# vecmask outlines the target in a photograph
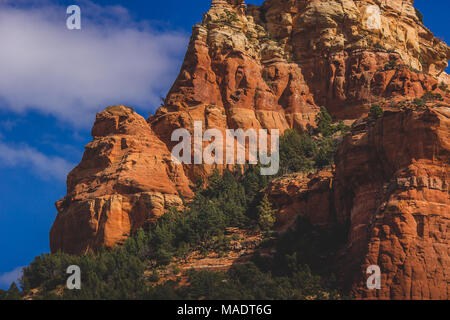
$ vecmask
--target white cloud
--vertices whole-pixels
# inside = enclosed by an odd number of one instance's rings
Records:
[[[23,269],[23,268],[24,267],[17,267],[17,268],[10,272],[5,272],[7,273],[0,274],[0,286],[4,286],[9,288],[9,286],[13,283],[11,282],[16,282],[16,285],[19,278],[21,278]]]
[[[184,34],[173,32],[160,32],[153,30],[146,24],[133,22],[126,9],[119,6],[102,7],[85,0],[81,5],[82,21],[82,30],[67,30],[66,25],[66,8],[54,5],[46,1],[16,1],[0,0],[0,107],[18,112],[34,109],[46,114],[50,114],[79,126],[90,125],[94,113],[111,104],[127,104],[137,106],[145,106],[149,111],[159,105],[161,93],[166,91],[176,76],[181,56],[185,49],[187,38]],[[21,3],[34,4],[25,6]]]
[[[0,142],[0,166],[13,167],[23,167],[28,168],[35,174],[41,178],[47,180],[56,179],[64,182],[68,172],[75,166],[62,158],[54,156],[48,156],[26,145],[18,147],[12,147]]]

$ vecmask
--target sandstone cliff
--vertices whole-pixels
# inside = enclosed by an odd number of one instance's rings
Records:
[[[444,96],[440,107],[419,111],[403,110],[391,111],[373,126],[358,120],[340,148],[334,170],[308,177],[300,175],[276,182],[268,190],[279,209],[279,228],[284,231],[299,214],[307,215],[313,223],[324,227],[338,223],[349,225],[348,246],[342,249],[340,264],[348,268],[341,272],[345,282],[358,298],[448,298],[449,265],[448,250],[448,116],[450,77],[444,72],[450,57],[450,48],[427,29],[419,19],[411,0],[373,1],[268,0],[261,6],[246,6],[243,0],[214,0],[201,23],[195,26],[180,73],[161,107],[146,120],[129,108],[122,106],[111,107],[98,114],[92,131],[93,141],[88,145],[81,163],[68,175],[67,196],[57,203],[58,214],[50,234],[51,250],[80,254],[104,246],[111,247],[125,239],[144,224],[153,222],[169,208],[182,206],[182,199],[192,197],[190,186],[199,177],[206,177],[213,167],[204,165],[175,165],[171,160],[171,134],[177,127],[192,131],[194,121],[202,121],[205,129],[252,128],[306,130],[313,125],[320,106],[324,104],[336,119],[354,121],[366,115],[371,105],[377,103],[386,108],[396,105],[410,105],[412,100],[430,92]],[[365,266],[377,263],[383,268],[386,286],[375,294],[364,289]],[[381,12],[380,28],[372,28],[368,23],[371,5],[377,5]]]
[[[52,253],[60,250],[70,253],[79,254],[102,246],[111,247],[125,239],[133,232],[148,222],[154,221],[172,206],[178,207],[182,206],[181,196],[190,197],[193,193],[188,187],[188,181],[181,166],[174,165],[166,145],[157,138],[144,119],[129,108],[123,106],[109,107],[98,115],[92,131],[93,141],[87,145],[82,161],[69,175],[67,181],[67,196],[56,204],[58,214],[50,233],[50,242]]]
[[[446,44],[439,40],[420,22],[413,5],[413,0],[373,1],[353,1],[349,0],[331,1],[312,0],[292,1],[267,0],[262,7],[253,9],[253,15],[259,17],[265,25],[268,33],[277,39],[283,48],[301,68],[306,81],[318,104],[325,105],[339,119],[357,118],[369,109],[370,104],[382,100],[408,96],[412,98],[420,96],[426,91],[436,87],[436,81],[426,77],[414,75],[418,70],[447,82],[443,72],[447,66],[450,55],[450,49]],[[387,74],[378,72],[390,61],[407,65],[411,72],[391,72]],[[369,21],[372,11],[367,8],[377,4],[381,13],[380,25],[373,29]]]
[[[297,215],[306,217],[316,226],[348,225],[347,243],[342,249],[335,263],[344,282],[356,298],[407,299],[449,299],[450,259],[448,252],[450,242],[448,237],[450,224],[449,170],[450,157],[450,108],[442,107],[419,111],[388,112],[373,125],[362,122],[354,125],[352,132],[346,136],[338,152],[335,169],[310,176],[291,176],[272,182],[267,191],[278,210],[278,227],[281,231],[292,225]],[[379,265],[382,271],[382,290],[368,290],[366,284],[366,270],[369,265]]]

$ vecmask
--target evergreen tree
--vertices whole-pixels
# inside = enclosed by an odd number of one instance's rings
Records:
[[[287,130],[281,138],[280,141],[280,174],[286,174],[294,172],[305,172],[310,171],[313,167],[313,163],[306,155],[314,152],[315,148],[310,145],[314,142],[306,138],[302,138],[295,130]],[[306,150],[302,149],[306,146]]]
[[[267,194],[266,194],[263,199],[261,203],[258,207],[258,212],[259,214],[258,219],[258,223],[261,229],[265,231],[268,231],[272,229],[275,224],[276,220],[275,216],[276,210],[272,210],[272,205],[269,199]]]
[[[316,119],[317,123],[317,127],[316,132],[320,134],[325,137],[327,137],[333,135],[336,131],[332,124],[332,117],[328,112],[326,108],[322,106],[320,109],[321,110]]]
[[[337,145],[335,140],[331,137],[323,138],[320,142],[320,147],[314,158],[315,166],[315,168],[321,170],[333,164],[334,162],[334,157],[337,150]]]
[[[384,112],[382,108],[377,104],[375,104],[370,108],[369,117],[370,119],[375,120],[383,116]]]
[[[7,291],[3,290],[0,289],[0,301],[2,300],[6,300],[7,295]]]
[[[10,287],[6,294],[5,300],[20,300],[21,296],[20,291],[15,282],[13,282]]]
[[[189,255],[189,246],[185,242],[181,242],[177,250],[177,256],[185,262],[187,262],[187,259]]]

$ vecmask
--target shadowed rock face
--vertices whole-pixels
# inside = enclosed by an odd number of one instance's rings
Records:
[[[208,176],[214,167],[205,165],[174,165],[170,152],[175,143],[170,140],[173,130],[183,127],[192,133],[195,121],[202,121],[204,129],[278,129],[282,132],[290,127],[303,131],[314,125],[320,105],[325,105],[335,118],[353,121],[366,115],[372,103],[388,106],[421,97],[427,92],[443,94],[443,107],[424,110],[387,112],[374,126],[358,120],[340,147],[334,170],[307,177],[299,175],[274,182],[267,190],[279,210],[278,228],[283,231],[288,229],[298,215],[306,215],[314,225],[325,227],[340,224],[349,225],[348,244],[341,251],[336,266],[342,266],[340,273],[346,287],[358,298],[449,298],[448,217],[449,110],[450,97],[441,84],[450,84],[450,77],[444,72],[450,53],[449,47],[437,38],[419,21],[411,1],[370,1],[268,0],[261,6],[246,6],[243,0],[215,0],[199,25],[195,26],[181,70],[162,106],[146,120],[126,106],[111,107],[98,114],[92,131],[93,141],[87,145],[83,160],[68,176],[66,197],[56,204],[58,214],[50,233],[51,252],[62,251],[79,254],[120,243],[145,224],[155,222],[169,207],[182,207],[182,197],[192,198],[190,186],[197,178]],[[383,273],[383,289],[376,292],[365,290],[366,266],[379,264]],[[377,4],[381,11],[381,29],[368,28],[368,6]]]
[[[450,150],[450,108],[438,108],[420,112],[404,112],[388,113],[372,127],[368,128],[361,132],[355,131],[346,137],[336,159],[335,203],[338,219],[347,219],[350,223],[349,241],[344,253],[345,272],[347,277],[346,283],[351,284],[354,295],[359,298],[403,299],[449,299],[450,259],[448,254],[450,246],[449,234],[450,228],[449,176]],[[365,271],[369,265],[379,265],[383,273],[381,290],[369,291],[365,285],[367,277]]]

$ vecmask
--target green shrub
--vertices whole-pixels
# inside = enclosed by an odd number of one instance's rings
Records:
[[[311,158],[306,155],[312,152],[313,156],[318,148],[316,144],[309,136],[301,136],[294,130],[287,130],[280,139],[280,175],[296,172],[307,172],[312,170],[314,166],[314,163]]]
[[[346,134],[351,129],[341,121],[335,124],[331,116],[325,107],[321,107],[321,110],[316,119],[317,123],[317,127],[311,130],[312,134],[306,134],[300,135],[294,130],[287,130],[280,140],[280,175],[296,172],[309,172],[315,169],[322,169],[331,165],[334,161],[334,156],[337,150],[339,136]]]
[[[165,248],[161,248],[157,251],[156,256],[156,258],[159,264],[164,266],[170,264],[172,260],[173,256],[173,254],[166,249]]]
[[[326,108],[322,106],[320,112],[317,117],[316,122],[317,120],[317,133],[322,135],[323,136],[327,137],[333,135],[336,131],[336,127],[333,126],[332,116],[329,114]]]
[[[152,282],[158,282],[160,279],[160,275],[158,271],[156,270],[154,270],[150,276],[149,279]]]
[[[397,66],[397,62],[394,60],[390,60],[384,67],[384,71],[394,70]]]
[[[377,49],[381,50],[385,50],[385,48],[380,44],[382,43],[378,42],[374,44],[374,48]]]
[[[333,164],[334,160],[334,156],[336,152],[337,148],[337,146],[334,140],[330,138],[326,138],[328,139],[324,139],[321,143],[321,146],[316,154],[314,158],[315,166],[315,167],[319,169],[323,169]]]
[[[426,105],[426,101],[424,99],[420,98],[415,98],[413,101],[413,103],[416,107],[421,108],[425,107]]]
[[[384,112],[382,108],[378,104],[374,104],[370,109],[369,116],[370,119],[375,120],[383,116]]]
[[[420,22],[423,23],[424,16],[423,15],[420,11],[419,9],[415,8],[416,15]]]
[[[15,282],[13,282],[7,291],[1,290],[0,291],[0,301],[3,300],[19,300],[21,299],[21,295],[20,291]]]
[[[441,101],[443,101],[443,98],[441,94],[439,93],[433,94],[435,93],[430,92],[426,92],[422,97],[423,100],[427,102],[436,101],[436,100]]]
[[[180,274],[181,273],[181,269],[180,269],[179,265],[175,265],[173,268],[173,274],[176,275]]]

